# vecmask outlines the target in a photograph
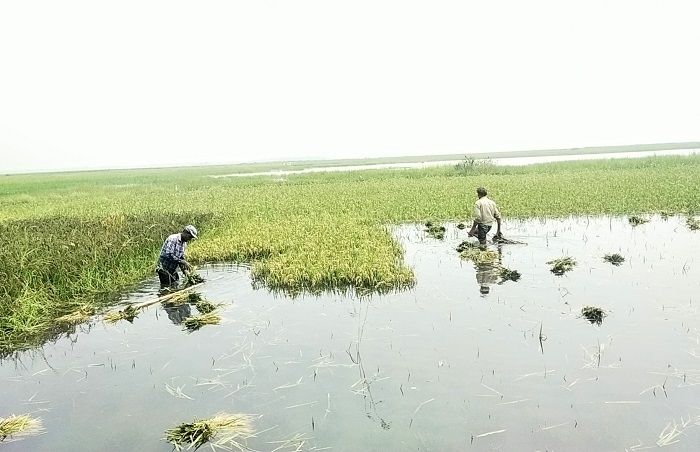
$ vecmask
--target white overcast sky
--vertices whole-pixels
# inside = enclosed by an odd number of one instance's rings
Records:
[[[284,0],[276,1],[7,1],[0,2],[0,172],[25,170],[166,165],[308,158],[332,158],[451,153],[625,144],[700,140],[700,6],[697,1],[564,1],[381,1]]]

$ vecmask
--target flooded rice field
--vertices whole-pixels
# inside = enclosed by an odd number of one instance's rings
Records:
[[[251,414],[254,434],[245,444],[252,450],[632,450],[669,445],[674,450],[696,450],[700,435],[700,236],[686,227],[684,218],[653,219],[633,228],[626,218],[594,218],[506,222],[504,235],[527,244],[491,246],[505,267],[521,272],[520,280],[502,282],[490,267],[461,260],[455,249],[467,233],[449,224],[443,240],[428,237],[420,224],[394,228],[418,281],[411,291],[363,298],[343,295],[288,297],[253,288],[246,267],[212,266],[200,271],[207,280],[200,292],[207,299],[220,304],[221,323],[187,333],[181,323],[197,310],[187,304],[170,309],[154,304],[132,321],[109,324],[97,321],[51,344],[0,362],[0,415],[30,413],[43,419],[44,434],[1,445],[4,451],[60,451],[91,450],[170,451],[163,432],[179,424],[223,412]],[[155,277],[124,300],[136,303],[153,297],[157,289]],[[565,256],[575,258],[576,266],[559,277],[547,262]],[[584,306],[599,307],[606,314],[599,325],[581,316]],[[618,266],[602,259],[614,252],[625,258]]]

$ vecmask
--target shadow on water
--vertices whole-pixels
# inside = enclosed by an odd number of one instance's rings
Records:
[[[223,412],[252,414],[257,435],[247,441],[253,450],[335,449],[340,450],[534,450],[618,450],[673,444],[679,450],[692,450],[700,441],[700,370],[700,312],[698,308],[700,239],[677,217],[663,221],[657,218],[633,228],[625,218],[576,218],[507,222],[506,236],[528,245],[488,245],[499,257],[489,265],[461,259],[455,249],[467,233],[448,224],[442,241],[427,236],[422,225],[402,225],[392,230],[416,275],[416,285],[409,291],[361,297],[351,293],[298,294],[294,297],[253,287],[249,269],[224,265],[204,267],[201,295],[219,306],[220,323],[189,332],[180,324],[195,313],[188,304],[171,308],[155,305],[144,309],[133,323],[89,323],[40,349],[0,361],[0,417],[27,412],[42,418],[46,433],[1,446],[8,451],[141,450],[170,452],[163,431],[181,423]],[[574,257],[578,265],[561,276],[553,275],[547,262],[564,256]],[[141,302],[157,292],[156,280],[150,280],[123,301]],[[599,308],[605,313],[605,322],[592,322],[583,314],[585,306]],[[617,267],[603,257],[614,252],[626,257]],[[504,277],[503,269],[518,271],[519,276]]]

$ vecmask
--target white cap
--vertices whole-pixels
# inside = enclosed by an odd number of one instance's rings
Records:
[[[188,225],[184,228],[184,232],[188,232],[192,237],[196,239],[198,234],[197,229],[192,225]]]

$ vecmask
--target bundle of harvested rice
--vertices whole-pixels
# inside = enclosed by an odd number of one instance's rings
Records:
[[[138,315],[138,309],[130,305],[120,311],[113,311],[108,313],[104,315],[104,320],[110,323],[115,323],[121,320],[126,320],[132,322]]]
[[[12,415],[6,418],[0,418],[0,442],[8,441],[14,441],[22,439],[23,437],[40,434],[43,430],[42,421],[38,418],[33,418],[28,415]]]
[[[253,434],[250,417],[243,414],[234,414],[220,413],[209,419],[202,419],[189,423],[183,423],[171,429],[166,430],[165,440],[173,446],[174,450],[179,451],[189,444],[186,450],[196,450],[209,442],[211,446],[229,449],[236,448],[240,450],[247,450],[239,443],[240,439],[244,441]]]
[[[186,329],[191,332],[199,329],[205,325],[209,325],[218,324],[221,319],[217,314],[213,312],[209,312],[201,315],[189,317],[183,321],[183,324]]]

